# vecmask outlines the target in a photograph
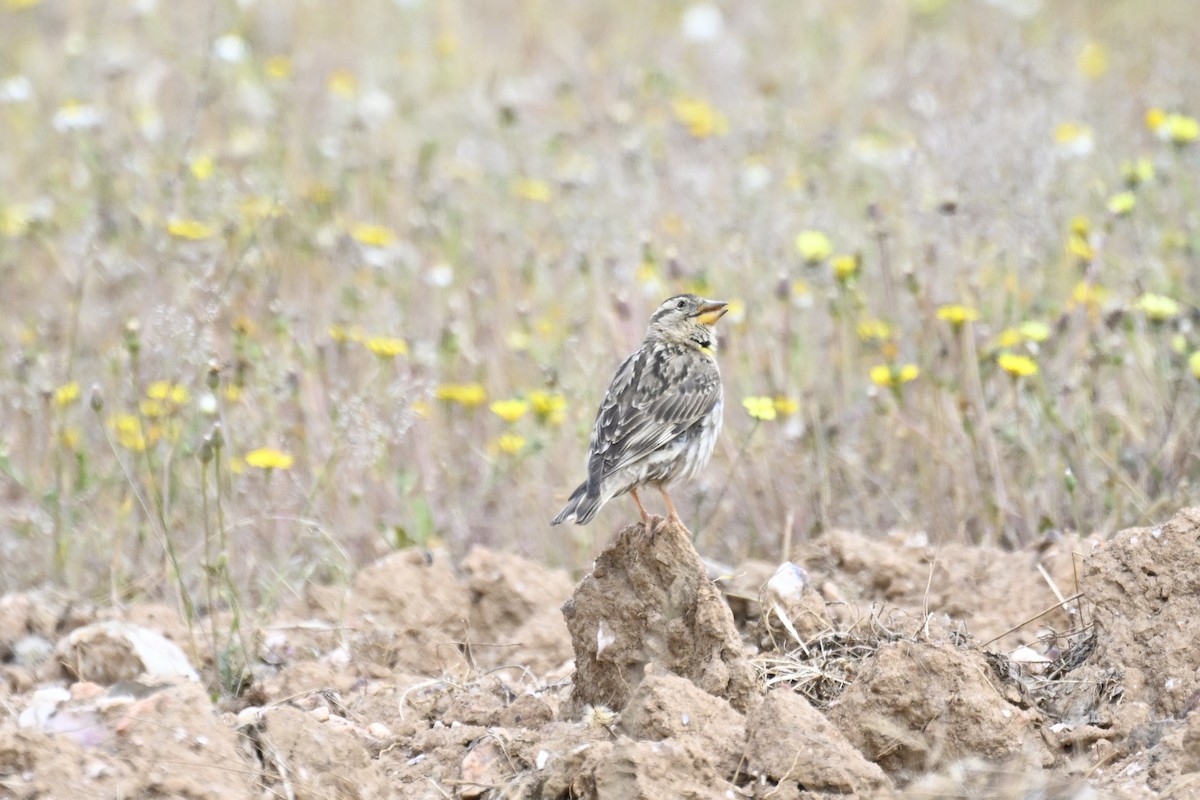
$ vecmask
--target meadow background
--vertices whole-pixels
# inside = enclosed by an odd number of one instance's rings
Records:
[[[693,3],[243,0],[239,2],[0,0],[0,589],[52,584],[101,598],[179,597],[191,608],[273,604],[310,582],[341,582],[360,565],[396,547],[490,545],[581,570],[618,527],[636,519],[632,502],[618,498],[587,528],[547,525],[581,477],[588,433],[611,370],[639,343],[649,314],[664,297],[687,290],[730,301],[719,354],[726,390],[725,432],[708,471],[674,495],[702,553],[722,561],[781,557],[783,546],[835,527],[1015,546],[1064,530],[1102,533],[1164,517],[1196,499],[1200,429],[1200,140],[1200,21],[1190,0],[829,0]]]

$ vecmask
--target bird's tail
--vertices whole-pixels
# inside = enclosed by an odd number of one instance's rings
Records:
[[[589,495],[587,491],[589,485],[585,482],[574,490],[562,511],[550,522],[553,526],[572,519],[576,524],[583,525],[591,521],[603,504],[601,495]]]

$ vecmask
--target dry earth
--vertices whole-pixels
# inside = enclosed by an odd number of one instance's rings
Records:
[[[1040,797],[1067,798],[1197,796],[1200,788],[1200,688],[1200,509],[1186,509],[1159,527],[1123,531],[1106,542],[1060,537],[1019,552],[928,543],[918,536],[877,540],[838,531],[802,548],[791,565],[751,563],[714,578],[679,528],[622,530],[581,582],[511,555],[476,548],[457,566],[439,552],[398,551],[361,571],[347,587],[315,587],[255,633],[252,683],[238,700],[215,703],[198,677],[214,673],[202,657],[207,620],[191,631],[166,607],[98,608],[51,591],[4,595],[0,607],[0,797],[577,798]]]

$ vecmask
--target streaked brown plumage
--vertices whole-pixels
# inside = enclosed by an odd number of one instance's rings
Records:
[[[651,318],[643,345],[622,363],[613,378],[599,410],[591,437],[587,463],[587,480],[576,489],[552,525],[570,520],[586,525],[609,499],[627,492],[633,495],[644,523],[650,524],[650,519],[636,491],[647,484],[657,487],[666,501],[670,522],[681,523],[667,490],[674,480],[693,477],[709,460],[722,424],[723,398],[719,371],[715,360],[716,338],[711,326],[725,313],[726,304],[684,293],[664,301]]]

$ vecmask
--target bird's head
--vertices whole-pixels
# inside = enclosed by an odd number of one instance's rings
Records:
[[[716,339],[712,326],[727,312],[727,302],[704,299],[692,294],[681,294],[665,300],[651,316],[646,338],[691,346],[703,350],[715,349]]]

